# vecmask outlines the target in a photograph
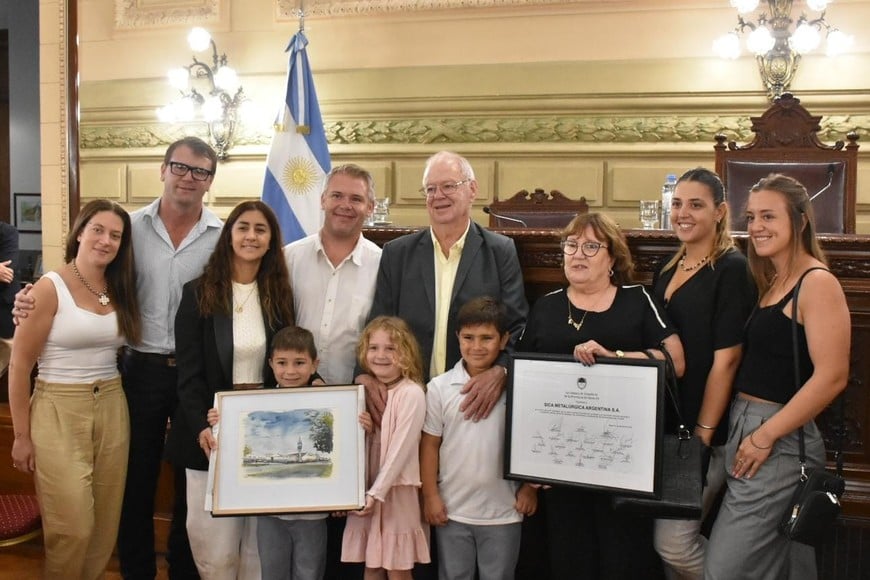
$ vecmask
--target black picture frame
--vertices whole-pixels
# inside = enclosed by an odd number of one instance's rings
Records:
[[[20,233],[42,233],[42,228],[41,215],[42,211],[41,194],[37,193],[15,193],[13,210],[14,224]]]
[[[662,471],[661,453],[664,416],[665,362],[651,359],[601,358],[592,366],[584,366],[569,355],[515,353],[511,359],[507,395],[504,468],[504,476],[509,479],[553,485],[573,486],[634,496],[656,498],[660,495]]]

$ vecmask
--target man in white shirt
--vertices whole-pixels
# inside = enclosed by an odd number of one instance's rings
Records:
[[[353,163],[332,168],[321,196],[321,206],[324,212],[324,223],[319,232],[285,246],[284,251],[293,291],[297,324],[313,333],[320,361],[318,371],[327,384],[350,384],[353,380],[357,341],[366,321],[373,299],[381,249],[361,235],[363,224],[374,208],[374,180],[369,172]]]
[[[374,183],[370,173],[357,165],[347,164],[333,168],[329,174],[321,198],[321,206],[324,212],[324,224],[319,232],[285,246],[284,251],[293,291],[297,324],[313,333],[320,361],[318,372],[328,384],[353,382],[357,343],[371,307],[374,294],[381,249],[362,235],[363,224],[374,208]],[[328,518],[327,560],[325,578],[339,579],[363,577],[358,565],[340,563],[340,551],[345,518]]]

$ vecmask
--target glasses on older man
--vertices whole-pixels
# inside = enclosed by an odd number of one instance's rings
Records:
[[[563,240],[560,245],[562,250],[565,255],[575,255],[579,249],[583,255],[589,258],[596,256],[600,249],[608,247],[606,245],[598,242],[586,242],[580,243],[575,240]]]
[[[171,173],[176,176],[183,177],[189,172],[190,172],[194,180],[201,181],[207,180],[215,172],[203,168],[191,166],[180,162],[170,161],[168,164]]]
[[[457,193],[461,185],[468,183],[471,179],[466,179],[460,181],[437,184],[426,185],[419,190],[424,196],[429,197],[436,195],[439,189],[446,196],[451,196]]]

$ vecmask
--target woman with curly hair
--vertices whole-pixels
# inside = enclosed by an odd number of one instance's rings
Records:
[[[216,444],[206,417],[216,392],[276,385],[268,361],[268,347],[274,334],[283,327],[294,323],[293,299],[286,265],[282,255],[280,227],[274,213],[266,204],[258,200],[243,202],[235,207],[228,218],[202,276],[185,285],[175,324],[179,404],[167,442],[167,453],[169,461],[186,467],[188,515],[187,526],[193,556],[200,574],[205,579],[259,577],[259,562],[255,542],[254,518],[236,517],[214,518],[203,509],[209,457]]]

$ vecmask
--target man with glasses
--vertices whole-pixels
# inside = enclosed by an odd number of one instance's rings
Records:
[[[470,219],[471,207],[479,189],[472,167],[466,159],[452,152],[442,151],[429,158],[424,169],[422,193],[425,197],[431,227],[393,240],[384,246],[370,319],[384,314],[399,316],[408,323],[420,344],[426,378],[437,376],[453,366],[460,358],[456,324],[457,311],[471,298],[487,295],[506,305],[511,335],[509,347],[515,343],[524,326],[528,310],[521,271],[513,239],[486,230]],[[487,417],[504,388],[508,356],[504,352],[493,368],[472,378],[465,387],[466,397],[462,408],[467,418],[476,420]],[[363,375],[357,379],[367,386],[367,401],[373,416],[379,420],[385,405],[386,389],[372,377]]]
[[[217,242],[222,226],[220,219],[203,205],[203,198],[212,184],[217,164],[217,154],[207,143],[196,137],[186,137],[171,144],[166,151],[161,168],[162,196],[147,206],[131,214],[132,240],[136,258],[137,292],[142,313],[142,343],[125,347],[122,365],[124,388],[130,412],[130,456],[118,542],[121,572],[125,579],[154,578],[156,574],[153,519],[154,503],[163,450],[167,421],[171,419],[177,406],[177,374],[175,366],[175,317],[184,284],[200,275]],[[191,555],[186,530],[186,491],[184,468],[174,468],[175,491],[173,516],[167,550],[170,578],[199,578]]]
[[[129,458],[118,540],[118,551],[122,576],[126,579],[154,579],[156,575],[153,516],[156,491],[168,421],[173,417],[178,401],[175,362],[175,317],[184,284],[200,275],[217,242],[223,223],[202,203],[216,172],[217,154],[207,143],[196,137],[185,137],[171,144],[165,153],[160,178],[164,185],[162,197],[131,214],[131,231],[136,263],[137,292],[142,318],[142,342],[125,347],[121,363],[122,378],[130,416],[130,439]],[[186,534],[186,489],[184,468],[174,470],[174,508],[166,555],[170,579],[199,579]],[[25,318],[34,305],[28,286],[16,295],[14,315]]]

